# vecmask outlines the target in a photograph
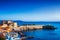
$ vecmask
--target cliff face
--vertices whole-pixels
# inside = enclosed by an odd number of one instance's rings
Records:
[[[31,30],[35,30],[42,29],[44,27],[41,25],[28,25],[24,26],[21,26],[14,28],[17,32],[18,29],[18,31],[22,31],[25,30],[23,31],[28,30],[26,31]]]

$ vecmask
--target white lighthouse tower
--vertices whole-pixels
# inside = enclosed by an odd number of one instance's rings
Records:
[[[16,22],[14,22],[14,27],[17,27],[18,26]]]

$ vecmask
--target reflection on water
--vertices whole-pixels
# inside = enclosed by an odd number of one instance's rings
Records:
[[[60,40],[60,24],[54,23],[56,24],[51,24],[57,27],[59,29],[53,30],[41,30],[29,31],[23,33],[26,34],[28,36],[34,36],[34,38],[30,39],[26,39],[29,40]]]

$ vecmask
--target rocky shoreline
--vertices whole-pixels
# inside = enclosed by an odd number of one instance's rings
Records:
[[[41,26],[42,25],[36,26],[38,25],[34,25],[30,26],[21,26],[16,29],[18,30],[14,29],[16,31],[28,31],[39,30],[52,30],[57,29],[57,28],[51,25],[47,25]]]

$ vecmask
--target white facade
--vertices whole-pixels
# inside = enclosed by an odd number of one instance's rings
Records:
[[[8,25],[10,23],[12,23],[12,21],[8,21]]]
[[[7,27],[7,24],[3,24],[2,27]]]

